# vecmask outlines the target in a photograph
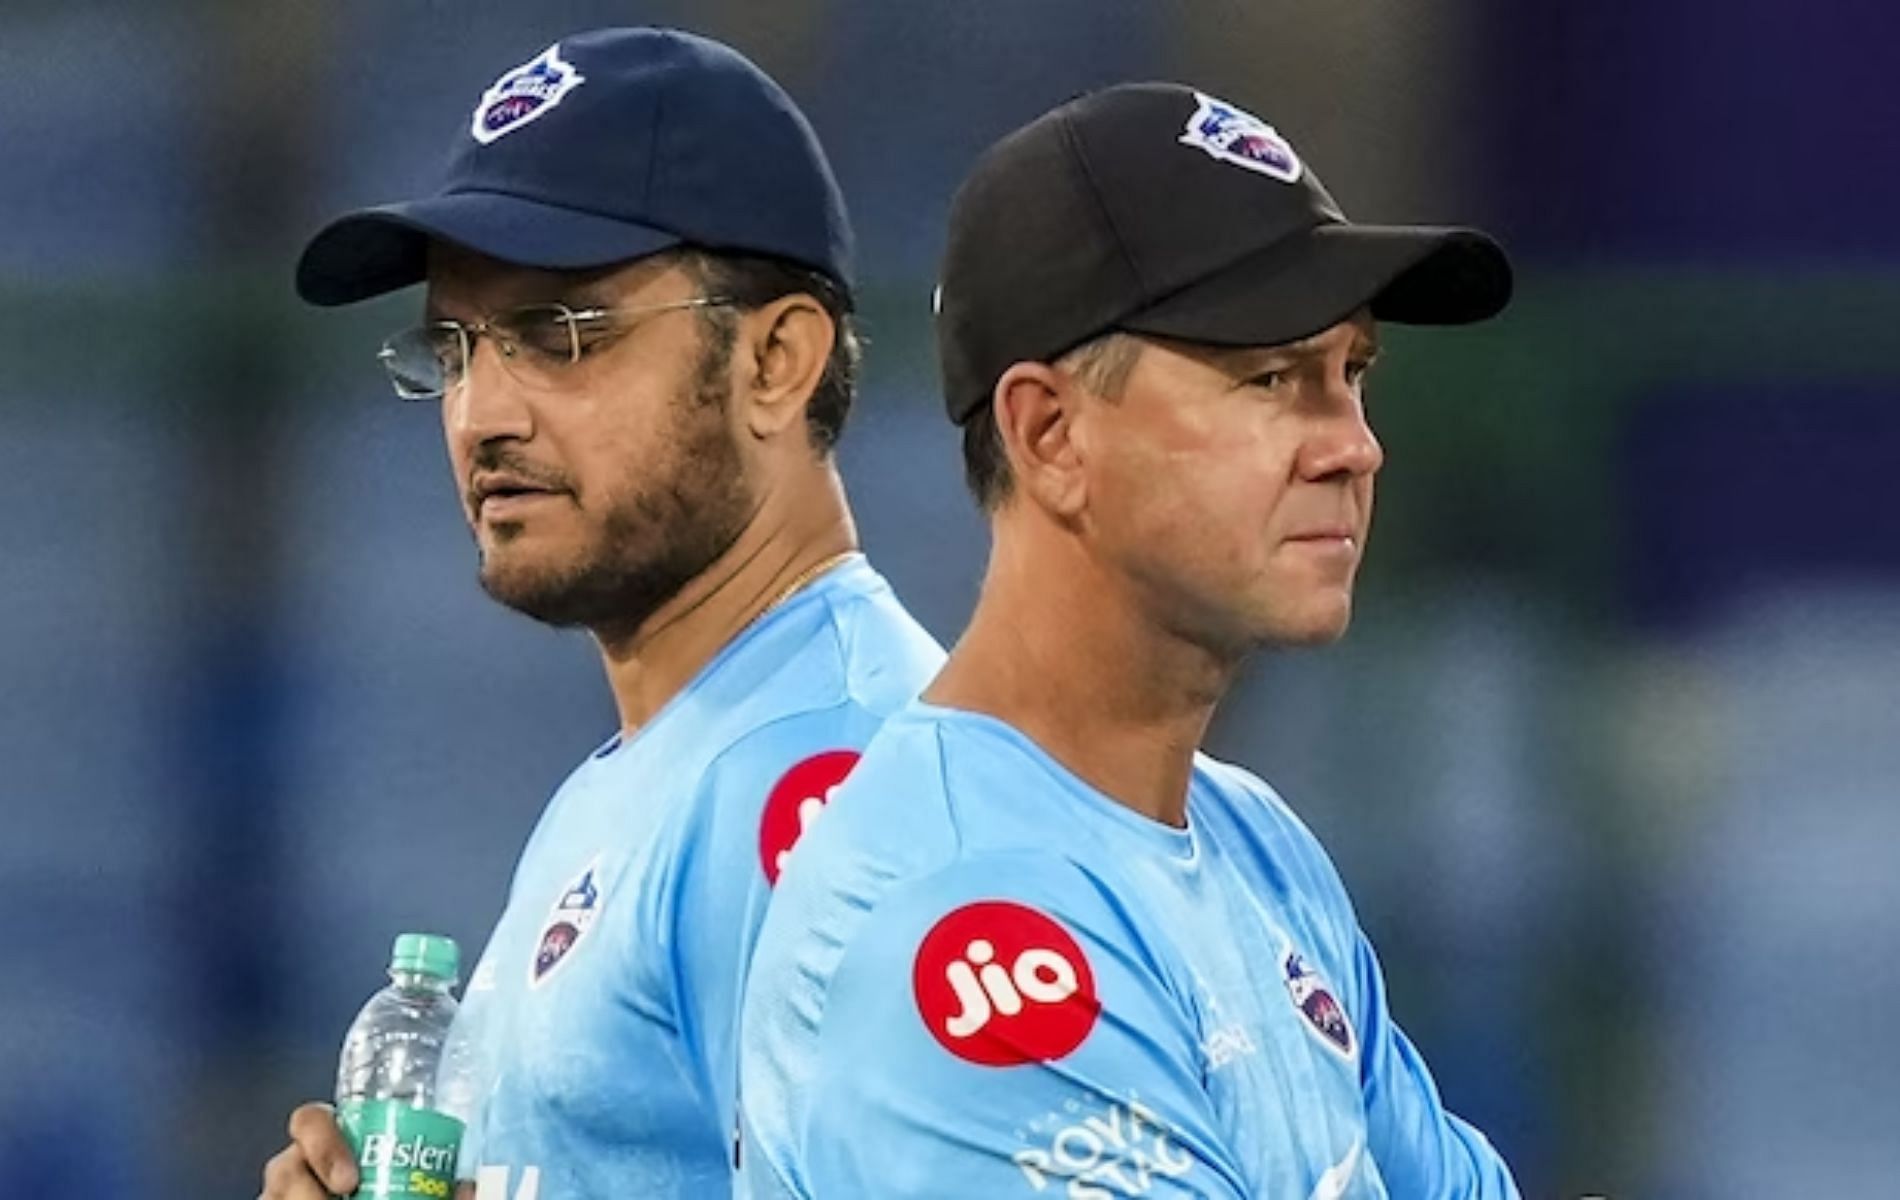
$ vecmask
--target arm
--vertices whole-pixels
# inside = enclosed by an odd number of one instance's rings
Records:
[[[667,944],[668,1000],[708,1104],[724,1131],[736,1130],[737,1046],[740,1003],[751,953],[779,870],[785,865],[804,823],[817,819],[828,793],[856,763],[857,751],[875,729],[873,719],[847,706],[797,715],[754,731],[722,753],[706,772],[677,847],[666,915],[661,926]]]
[[[853,939],[828,989],[797,1160],[756,1192],[820,1197],[939,1196],[1140,1196],[1237,1200],[1246,1194],[1202,1085],[1194,1022],[1138,938],[1078,871],[1039,855],[965,866],[892,894]],[[749,1151],[746,1167],[756,1179],[766,1174]]]
[[[1467,1200],[1518,1200],[1519,1194],[1505,1163],[1481,1132],[1445,1111],[1431,1075],[1417,1050],[1390,1016],[1380,964],[1360,927],[1342,879],[1316,838],[1268,786],[1241,770],[1220,766],[1229,781],[1258,798],[1258,807],[1238,806],[1233,812],[1242,819],[1241,836],[1255,844],[1263,872],[1294,871],[1296,889],[1315,900],[1332,935],[1325,946],[1334,979],[1347,989],[1347,1007],[1360,1036],[1360,1080],[1367,1127],[1367,1147],[1393,1196]]]
[[[1367,1113],[1369,1146],[1394,1196],[1455,1197],[1465,1200],[1518,1200],[1519,1193],[1505,1162],[1481,1132],[1444,1109],[1433,1078],[1414,1045],[1392,1019],[1386,1002],[1382,972],[1367,938],[1356,931],[1355,984],[1360,1001],[1359,1021],[1363,1045],[1362,1078]]]

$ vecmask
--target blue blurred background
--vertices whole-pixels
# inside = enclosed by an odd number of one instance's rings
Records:
[[[1393,336],[1373,402],[1390,458],[1357,627],[1338,648],[1265,658],[1221,716],[1215,747],[1274,780],[1330,844],[1386,961],[1397,1011],[1430,1057],[1451,1104],[1493,1133],[1532,1197],[1900,1196],[1900,814],[1900,155],[1899,10],[1882,0],[1677,0],[1571,5],[1465,0],[1297,3],[945,0],[483,4],[413,1],[91,3],[7,0],[0,22],[0,488],[8,519],[0,576],[0,1197],[248,1196],[294,1102],[328,1093],[340,1035],[399,929],[441,928],[478,947],[498,910],[514,855],[551,787],[614,723],[589,643],[500,612],[480,595],[429,407],[398,407],[371,361],[378,337],[414,312],[414,295],[335,313],[300,308],[288,280],[301,240],[334,211],[422,188],[483,87],[560,35],[604,23],[673,22],[731,41],[775,74],[808,110],[833,156],[860,227],[871,370],[842,458],[870,552],[920,617],[948,639],[968,612],[986,545],[935,398],[927,303],[949,192],[985,143],[1083,88],[1128,78],[1181,78],[1256,110],[1294,140],[1355,218],[1477,221],[1505,236],[1520,264],[1520,301],[1490,327]]]

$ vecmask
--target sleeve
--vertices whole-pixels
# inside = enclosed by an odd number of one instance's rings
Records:
[[[1348,1005],[1360,1038],[1360,1078],[1367,1125],[1367,1146],[1392,1196],[1458,1200],[1520,1200],[1509,1167],[1480,1131],[1445,1110],[1428,1066],[1389,1012],[1382,972],[1371,945],[1360,926],[1342,879],[1320,843],[1268,786],[1241,772],[1232,774],[1262,802],[1259,810],[1276,824],[1282,862],[1298,862],[1300,889],[1319,903],[1318,919],[1331,931],[1329,962],[1349,984]]]
[[[680,831],[659,927],[665,946],[666,977],[651,981],[664,995],[700,1090],[721,1128],[736,1136],[739,1015],[748,964],[776,879],[797,840],[858,760],[859,751],[877,727],[874,718],[846,703],[834,708],[797,714],[751,732],[724,751],[702,775],[697,794]]]
[[[1504,1160],[1480,1131],[1444,1109],[1433,1078],[1418,1051],[1391,1017],[1386,1001],[1382,972],[1368,939],[1355,927],[1354,984],[1360,1000],[1359,1020],[1363,1051],[1361,1075],[1368,1121],[1368,1145],[1393,1195],[1469,1200],[1519,1200],[1519,1192]]]
[[[1107,893],[1076,866],[1054,856],[1021,854],[968,860],[886,897],[844,953],[826,1000],[800,1155],[804,1189],[817,1198],[907,1196],[1219,1198],[1237,1200],[1246,1194],[1205,1090],[1193,1017],[1159,962]]]

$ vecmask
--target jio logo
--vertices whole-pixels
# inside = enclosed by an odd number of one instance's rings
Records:
[[[1054,920],[1035,909],[1007,901],[981,901],[958,908],[935,923],[920,945],[913,966],[913,990],[921,1017],[934,1038],[955,1056],[978,1065],[1009,1066],[1060,1059],[1075,1050],[1089,1034],[1101,1010],[1090,965],[1073,937]]]
[[[852,750],[833,750],[808,757],[795,765],[782,776],[769,793],[762,812],[760,832],[760,858],[768,883],[775,885],[797,843],[821,813],[834,793],[858,762],[861,754]]]

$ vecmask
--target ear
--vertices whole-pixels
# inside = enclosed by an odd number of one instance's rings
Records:
[[[742,370],[751,374],[742,381],[747,426],[754,436],[764,440],[803,425],[807,404],[822,379],[840,330],[825,309],[811,296],[799,292],[771,302],[748,314],[741,325]]]
[[[1069,517],[1078,514],[1085,505],[1087,492],[1081,441],[1076,436],[1083,394],[1068,374],[1046,363],[1022,362],[1011,366],[998,381],[992,398],[998,431],[1006,452],[1016,489],[1055,515]]]

